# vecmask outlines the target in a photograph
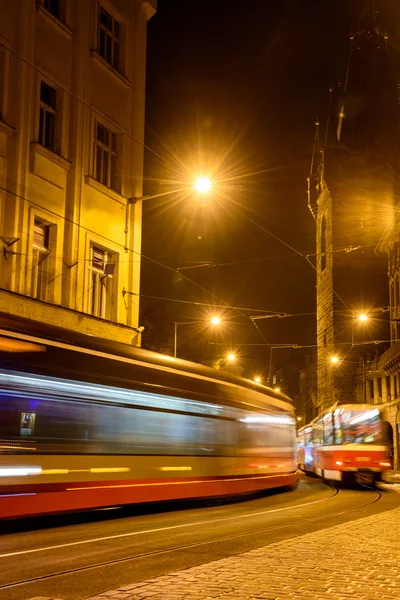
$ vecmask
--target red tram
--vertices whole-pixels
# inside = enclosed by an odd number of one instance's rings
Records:
[[[96,338],[0,314],[0,518],[7,518],[175,499],[224,496],[295,485],[297,481],[296,430],[293,406],[288,397],[256,383],[200,365],[126,345]]]
[[[298,450],[299,468],[309,474],[313,473],[328,480],[339,481],[349,481],[353,479],[360,483],[371,483],[380,479],[383,471],[391,468],[391,452],[389,444],[385,436],[381,413],[377,405],[357,404],[337,405],[321,414],[309,424],[298,430]]]

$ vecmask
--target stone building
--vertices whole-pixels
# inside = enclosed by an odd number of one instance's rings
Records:
[[[358,365],[367,360],[374,346],[368,343],[373,338],[387,339],[388,334],[380,320],[387,302],[386,257],[379,249],[378,244],[390,220],[396,191],[396,161],[398,140],[393,120],[397,113],[395,62],[396,52],[389,46],[387,33],[380,24],[381,15],[372,1],[365,3],[355,33],[350,36],[350,53],[343,83],[329,88],[330,100],[327,122],[322,132],[317,122],[313,161],[309,181],[309,207],[316,223],[317,253],[316,267],[317,287],[318,403],[320,410],[337,402],[355,402],[357,398]],[[367,322],[361,322],[358,317],[364,313],[368,317]]]
[[[337,402],[366,402],[382,405],[386,428],[394,446],[394,468],[400,468],[400,255],[400,223],[398,217],[399,196],[400,86],[400,5],[390,0],[379,3],[371,1],[365,2],[357,29],[350,39],[350,54],[343,85],[330,88],[331,100],[327,126],[322,135],[317,124],[313,161],[309,181],[309,207],[316,222],[317,252],[316,271],[317,281],[318,407],[322,409]],[[384,21],[390,25],[387,31],[380,24]],[[367,320],[361,322],[358,317],[366,314]]]
[[[125,292],[139,293],[141,233],[141,203],[135,200],[142,195],[145,85],[146,34],[147,21],[157,9],[155,0],[15,0],[0,3],[0,290],[0,311],[70,328],[111,339],[138,344],[138,304],[134,296]]]

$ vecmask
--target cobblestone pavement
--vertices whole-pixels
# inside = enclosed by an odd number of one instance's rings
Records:
[[[209,600],[213,599],[234,600],[345,600],[352,598],[359,600],[382,600],[400,598],[400,508],[390,511],[269,545],[245,553],[129,585],[93,596],[90,600]]]

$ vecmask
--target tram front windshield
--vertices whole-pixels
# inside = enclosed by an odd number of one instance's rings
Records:
[[[356,443],[359,444],[374,444],[381,443],[383,439],[382,424],[380,414],[378,409],[366,411],[337,411],[335,414],[336,427],[335,427],[337,439],[335,443],[348,444]]]

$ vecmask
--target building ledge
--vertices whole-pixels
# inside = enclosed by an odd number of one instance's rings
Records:
[[[111,66],[108,62],[104,60],[96,50],[91,50],[91,55],[95,62],[100,65],[102,69],[110,74],[120,82],[124,87],[129,88],[131,87],[131,82],[127,79],[120,73]]]
[[[12,135],[15,131],[15,128],[4,121],[0,118],[0,134],[4,134],[4,135],[8,136]]]
[[[157,11],[157,0],[141,0],[141,6],[142,6],[144,10],[146,15],[146,19],[149,20]]]
[[[38,154],[49,160],[58,166],[66,171],[70,168],[72,163],[65,158],[36,142],[33,142],[30,144],[31,152]]]
[[[140,346],[140,334],[132,327],[122,324],[104,320],[85,313],[80,312],[57,305],[31,298],[17,293],[4,290],[0,290],[0,312],[33,320],[51,325],[67,328],[74,331],[91,335],[96,337],[120,342],[135,346]]]
[[[37,12],[42,15],[53,28],[56,29],[66,37],[69,39],[73,38],[74,32],[67,25],[52,15],[45,7],[41,2],[38,2],[36,6],[37,8]]]
[[[128,202],[127,198],[126,198],[117,192],[106,186],[90,176],[85,176],[85,183],[99,192],[109,197],[115,201],[125,206]]]

